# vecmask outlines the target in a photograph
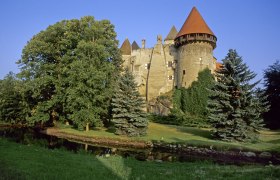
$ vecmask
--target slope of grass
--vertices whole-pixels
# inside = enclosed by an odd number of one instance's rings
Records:
[[[132,137],[130,138],[122,136],[118,136],[104,128],[101,128],[88,131],[90,132],[81,131],[74,129],[71,126],[59,125],[60,131],[72,134],[93,137],[101,137],[114,138],[128,140],[128,139],[133,140],[156,141],[163,141],[169,143],[185,143],[190,145],[205,146],[213,146],[218,149],[232,149],[230,148],[239,149],[247,149],[257,151],[273,151],[280,152],[280,131],[261,131],[260,138],[259,142],[253,143],[225,142],[221,141],[213,140],[211,136],[211,132],[210,129],[200,128],[186,127],[182,127],[171,125],[166,125],[154,123],[150,122],[148,129],[147,136],[141,137]]]
[[[177,162],[172,163],[168,162],[160,163],[155,162],[139,161],[129,158],[123,158],[119,156],[105,157],[97,157],[87,154],[75,154],[71,152],[56,149],[52,150],[46,149],[42,147],[38,147],[31,145],[23,145],[8,141],[0,137],[0,179],[57,179],[61,180],[66,179],[137,179],[191,179],[263,179],[276,179],[280,177],[280,166],[245,166],[223,165],[219,165],[208,162],[183,163]]]

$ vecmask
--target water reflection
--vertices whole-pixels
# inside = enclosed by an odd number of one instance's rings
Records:
[[[22,128],[0,128],[0,136],[19,143],[28,145],[29,144],[36,145],[44,147],[51,149],[63,149],[77,153],[90,153],[97,156],[108,157],[108,156],[117,155],[124,157],[132,157],[142,161],[148,160],[149,161],[159,161],[157,162],[166,161],[176,161],[178,157],[176,157],[170,153],[164,153],[150,149],[132,149],[109,147],[103,147],[99,145],[90,144],[82,142],[76,142],[70,141],[66,139],[59,138],[40,133],[40,129]]]

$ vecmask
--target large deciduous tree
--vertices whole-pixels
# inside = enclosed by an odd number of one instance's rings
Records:
[[[143,97],[141,97],[137,89],[137,86],[135,82],[132,74],[126,69],[122,76],[120,77],[118,85],[116,89],[115,94],[112,100],[112,121],[115,125],[116,131],[115,133],[120,135],[137,136],[145,135],[146,133],[148,122],[145,112],[143,111],[145,104]]]
[[[276,61],[273,65],[269,66],[264,72],[265,89],[265,93],[268,97],[268,102],[269,100],[270,107],[269,111],[265,114],[265,121],[268,127],[272,129],[279,129],[280,127],[280,62]]]
[[[88,125],[96,125],[101,123],[100,120],[108,109],[112,92],[112,88],[120,70],[121,60],[113,24],[106,20],[96,21],[91,15],[80,19],[68,20],[64,20],[48,27],[46,30],[42,31],[33,37],[23,49],[22,57],[18,62],[21,67],[21,71],[19,75],[26,84],[25,92],[33,100],[32,112],[28,120],[30,123],[43,122],[51,122],[69,120],[78,126],[82,128]]]
[[[266,104],[256,91],[255,86],[260,82],[253,83],[249,82],[257,75],[249,70],[248,66],[244,63],[242,59],[235,50],[230,50],[223,61],[222,67],[216,71],[216,76],[217,80],[214,87],[212,88],[208,108],[210,112],[209,119],[214,128],[214,136],[219,139],[228,141],[235,140],[241,141],[254,140],[257,138],[258,131],[263,127],[262,113],[266,110]]]

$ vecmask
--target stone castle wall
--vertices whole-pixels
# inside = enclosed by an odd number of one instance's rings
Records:
[[[147,101],[154,99],[160,95],[170,91],[176,87],[189,87],[192,82],[196,80],[199,72],[206,68],[208,68],[213,72],[216,66],[216,61],[213,57],[213,47],[209,43],[205,42],[196,42],[185,45],[175,48],[174,41],[165,41],[163,44],[160,37],[154,47],[150,48],[140,48],[136,50],[132,50],[131,55],[123,55],[124,67],[128,67],[129,70],[133,73],[141,95],[146,98]]]
[[[161,94],[171,91],[174,87],[174,67],[173,65],[174,61],[175,47],[171,44],[163,44],[159,39],[157,43],[153,48],[142,48],[132,51],[131,55],[123,55],[124,67],[128,67],[129,70],[134,74],[136,82],[138,85],[139,91],[142,96],[145,96],[148,101],[159,96]]]
[[[192,42],[194,43],[189,43],[178,48],[178,54],[177,77],[177,81],[176,83],[178,87],[189,87],[193,81],[197,81],[198,73],[206,68],[209,68],[212,72],[215,70],[216,62],[213,57],[213,48],[209,43],[205,42]]]

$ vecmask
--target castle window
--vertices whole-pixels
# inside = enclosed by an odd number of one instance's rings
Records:
[[[148,64],[145,64],[145,69],[150,69],[150,63],[146,63]]]
[[[168,80],[173,80],[173,76],[171,74],[169,77],[168,75]]]
[[[185,75],[185,70],[183,70],[183,75]]]
[[[172,67],[172,61],[168,61],[168,67]]]

